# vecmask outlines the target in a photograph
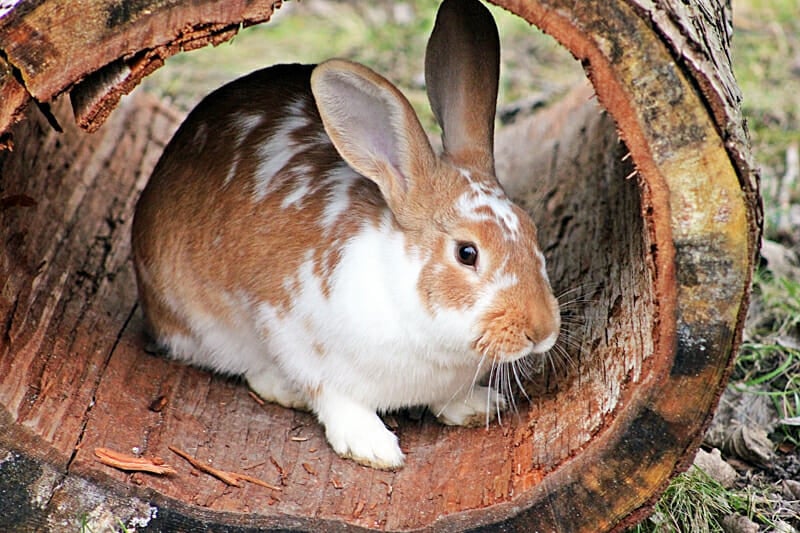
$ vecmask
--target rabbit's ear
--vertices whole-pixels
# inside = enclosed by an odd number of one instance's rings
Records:
[[[396,214],[406,206],[408,197],[420,184],[420,179],[428,179],[436,165],[436,157],[413,109],[405,97],[388,81],[365,66],[343,60],[335,59],[324,62],[314,69],[311,79],[311,86],[326,132],[341,156],[352,168],[378,185],[390,208]]]
[[[494,174],[493,144],[494,124],[498,86],[500,46],[498,32],[491,14],[478,0],[444,0],[439,9],[433,31],[427,45],[425,64],[425,74],[428,96],[433,111],[443,131],[442,140],[445,151],[455,163],[475,168]]]

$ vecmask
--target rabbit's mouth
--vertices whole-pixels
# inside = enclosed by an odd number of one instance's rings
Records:
[[[533,354],[545,354],[554,347],[558,339],[560,327],[560,321],[556,320],[556,324],[538,327],[523,313],[506,309],[489,314],[483,322],[481,329],[482,333],[473,343],[473,349],[488,360],[504,363],[512,362]]]
[[[501,327],[488,329],[473,342],[473,349],[480,354],[482,358],[498,363],[507,363],[515,361],[532,354],[546,352],[555,342],[555,337],[547,348],[540,351],[541,343],[536,343],[521,331],[513,331],[514,328]]]

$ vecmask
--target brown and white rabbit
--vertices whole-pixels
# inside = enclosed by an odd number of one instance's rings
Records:
[[[409,102],[390,82],[364,66],[335,58],[316,66],[278,65],[240,78],[210,94],[190,114],[166,148],[138,202],[133,225],[133,255],[141,304],[156,342],[177,358],[225,373],[244,375],[250,387],[264,399],[311,410],[325,427],[327,439],[338,454],[377,468],[399,468],[405,459],[395,436],[375,413],[413,405],[427,405],[445,424],[466,425],[487,419],[506,404],[500,391],[476,384],[493,366],[550,350],[560,330],[559,306],[551,291],[534,224],[503,192],[494,174],[493,129],[499,68],[499,40],[490,12],[476,0],[444,0],[428,45],[425,70],[430,102],[443,131],[443,153],[436,156]]]

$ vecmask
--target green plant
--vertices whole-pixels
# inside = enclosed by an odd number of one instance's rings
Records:
[[[751,325],[746,332],[746,339],[736,360],[736,365],[732,385],[745,392],[769,396],[781,420],[792,420],[800,416],[800,282],[773,275],[764,271],[758,271],[754,279],[754,295],[760,303],[760,308],[751,319]],[[780,424],[782,439],[800,446],[800,428],[796,425]]]
[[[88,523],[89,519],[88,513],[82,513],[79,519],[79,533],[94,533]]]
[[[747,500],[735,491],[728,490],[702,470],[693,466],[688,471],[677,476],[673,479],[657,504],[651,516],[631,531],[638,533],[720,533],[724,531],[721,524],[722,518],[747,507]]]
[[[782,508],[780,499],[771,487],[746,486],[741,488],[726,488],[712,478],[700,468],[693,465],[690,469],[674,478],[655,507],[650,517],[627,532],[629,533],[722,533],[728,530],[722,525],[725,518],[732,515],[744,517],[761,526],[760,531],[779,531],[779,525],[783,519],[792,519],[794,511]]]

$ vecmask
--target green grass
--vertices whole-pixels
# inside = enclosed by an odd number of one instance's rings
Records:
[[[800,43],[800,20],[797,0],[745,0],[733,2],[735,26],[732,55],[737,79],[744,96],[743,110],[748,122],[755,153],[762,170],[764,196],[767,207],[767,222],[765,230],[767,236],[775,237],[775,212],[768,207],[775,205],[775,186],[786,171],[785,155],[789,145],[800,142]],[[800,201],[800,187],[796,186],[791,189],[791,199],[796,202]]]
[[[748,519],[759,526],[761,532],[781,531],[780,526],[794,517],[793,512],[782,507],[780,499],[769,487],[748,486],[740,488],[726,488],[712,478],[700,468],[693,466],[690,469],[674,478],[655,507],[652,515],[635,527],[629,529],[628,533],[722,533],[726,531],[723,522],[726,516],[737,515]]]
[[[90,517],[87,513],[83,513],[79,519],[79,526],[78,533],[96,533],[89,524]],[[121,519],[117,519],[117,527],[113,531],[116,533],[128,533],[132,531],[125,524]]]
[[[764,271],[758,271],[754,280],[754,297],[759,299],[761,308],[758,312],[758,317],[745,333],[745,341],[737,359],[732,386],[749,393],[769,396],[780,420],[800,417],[800,282],[776,276]],[[800,447],[800,427],[796,425],[781,424],[777,434],[772,437],[779,442],[785,441]]]
[[[736,493],[725,488],[702,470],[692,466],[688,471],[675,477],[670,484],[655,507],[653,515],[630,531],[638,533],[723,533],[721,521],[725,516],[747,509],[747,500]]]

